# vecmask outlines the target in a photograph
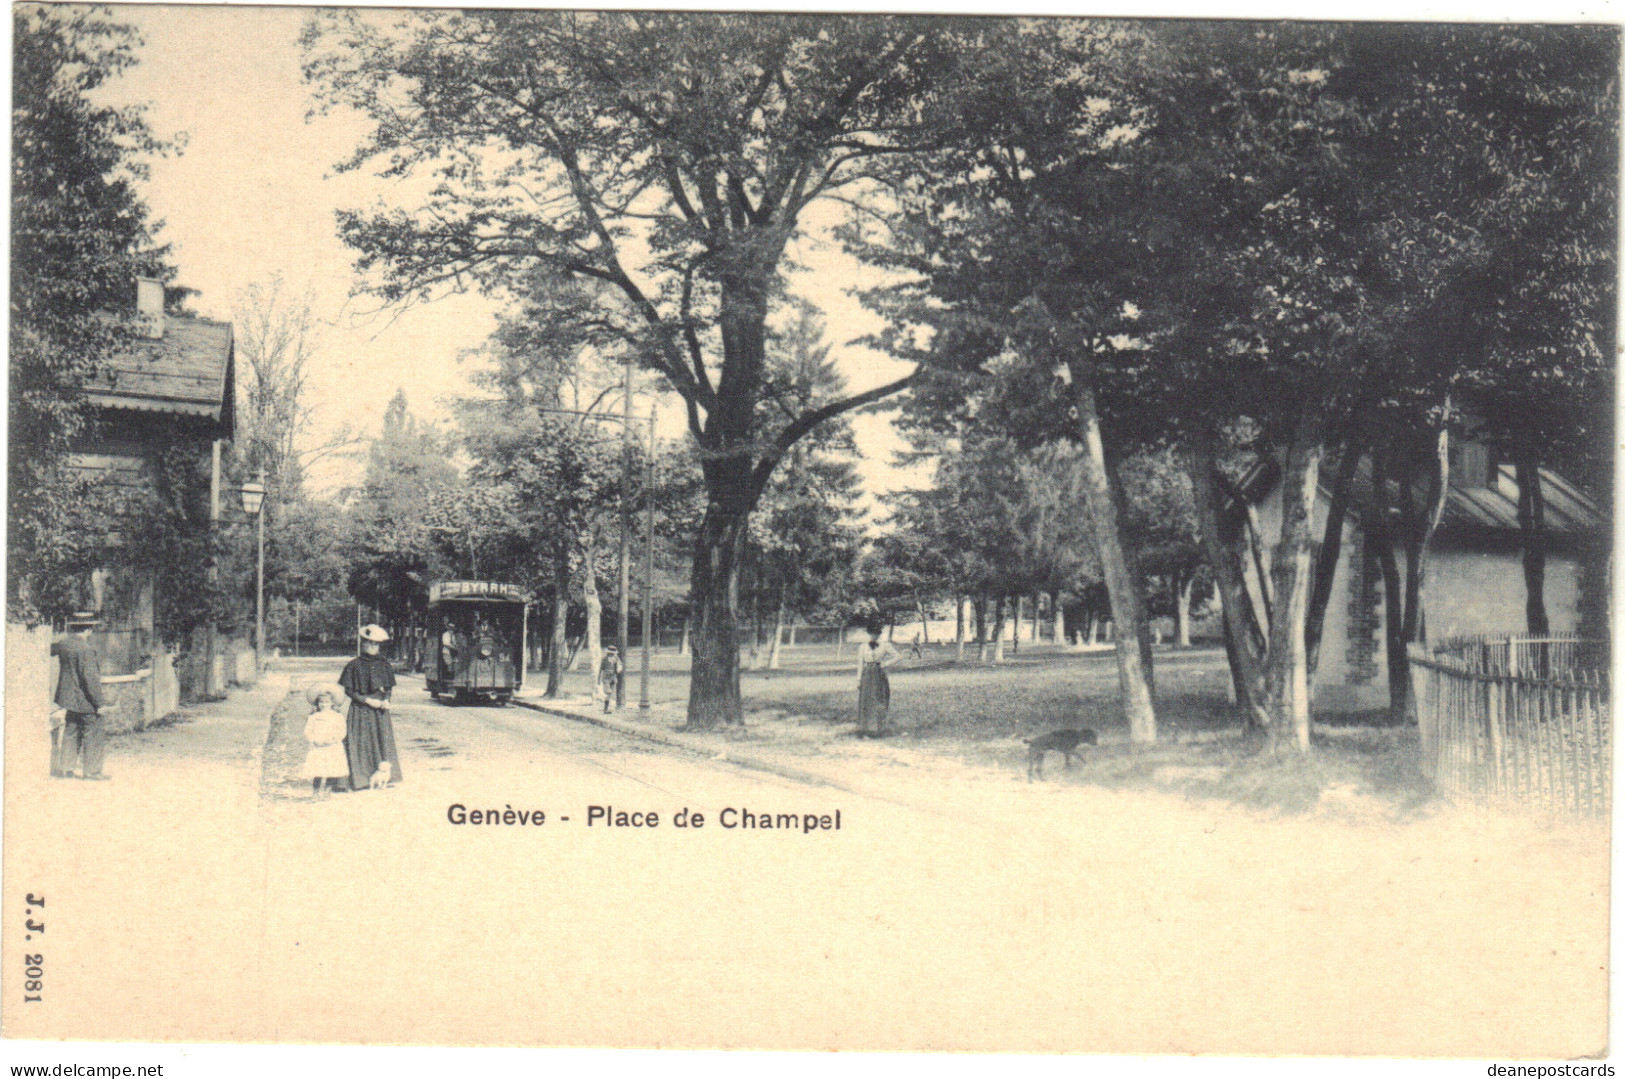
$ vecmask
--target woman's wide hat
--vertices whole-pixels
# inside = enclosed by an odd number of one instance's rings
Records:
[[[359,635],[362,640],[379,643],[390,641],[390,635],[380,626],[376,624],[370,624],[359,630]]]

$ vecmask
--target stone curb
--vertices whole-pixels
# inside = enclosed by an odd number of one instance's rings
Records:
[[[806,784],[826,787],[865,797],[877,796],[823,775],[765,760],[749,754],[739,754],[727,749],[720,750],[699,740],[676,733],[629,723],[625,721],[542,704],[516,696],[511,699],[512,704],[545,714],[584,722],[629,736],[679,749],[697,755]]]

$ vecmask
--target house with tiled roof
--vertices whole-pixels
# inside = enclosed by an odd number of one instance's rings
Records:
[[[176,452],[195,454],[210,482],[210,490],[191,493],[219,505],[220,447],[234,431],[235,372],[233,334],[231,324],[165,313],[163,283],[143,278],[136,283],[141,335],[134,347],[108,364],[86,386],[86,398],[95,411],[94,421],[72,447],[70,465],[102,488],[115,487],[115,505],[135,507],[154,494],[160,459]],[[103,538],[110,553],[107,564],[91,572],[81,586],[83,604],[101,612],[104,624],[96,637],[105,675],[116,687],[129,680],[147,698],[139,716],[116,716],[114,726],[136,726],[169,710],[177,690],[169,643],[156,638],[154,580],[116,553],[142,540],[133,513],[126,527],[115,518],[112,534]],[[198,566],[199,585],[207,568]]]
[[[1457,439],[1450,448],[1450,477],[1440,521],[1427,549],[1421,611],[1428,641],[1441,641],[1464,636],[1515,636],[1525,633],[1527,591],[1523,563],[1524,536],[1520,529],[1518,477],[1513,464],[1497,460],[1494,447],[1476,439]],[[1373,545],[1365,541],[1366,508],[1372,504],[1372,474],[1366,461],[1355,474],[1315,675],[1313,704],[1318,713],[1343,713],[1387,708],[1389,702],[1383,573]],[[1550,633],[1570,635],[1583,629],[1585,595],[1600,595],[1606,584],[1586,578],[1607,572],[1610,524],[1593,500],[1555,471],[1539,468],[1544,508],[1544,598]],[[1265,461],[1240,486],[1256,504],[1257,524],[1269,547],[1280,536],[1280,469]],[[1323,536],[1332,496],[1323,482],[1316,503],[1312,536]],[[1259,596],[1257,568],[1247,567],[1249,593]],[[1394,542],[1401,581],[1406,571],[1404,545]],[[1397,519],[1391,528],[1397,536],[1403,526]]]

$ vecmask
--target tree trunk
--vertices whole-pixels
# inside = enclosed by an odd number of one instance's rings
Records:
[[[762,639],[763,624],[760,607],[760,582],[756,582],[758,586],[752,589],[751,604],[751,639],[749,653],[750,660],[749,667],[752,671],[761,669],[762,663]]]
[[[1544,498],[1538,466],[1538,458],[1533,446],[1520,438],[1515,449],[1516,480],[1519,494],[1518,519],[1523,549],[1522,563],[1526,588],[1526,631],[1533,637],[1547,637],[1550,631],[1544,596],[1544,584],[1547,548],[1544,517]]]
[[[1408,658],[1403,633],[1404,610],[1403,589],[1393,542],[1390,488],[1391,461],[1389,453],[1374,456],[1374,479],[1372,503],[1366,524],[1368,548],[1376,559],[1383,579],[1384,607],[1383,627],[1390,700],[1390,714],[1395,721],[1404,722],[1408,716],[1411,687]]]
[[[975,630],[978,647],[976,663],[981,664],[986,661],[987,649],[987,606],[990,601],[985,592],[977,597],[975,609]]]
[[[1040,636],[1039,624],[1040,618],[1039,606],[1040,594],[1035,592],[1031,597],[1031,614],[1030,641],[1035,645],[1039,642]]]
[[[1432,538],[1441,520],[1449,489],[1449,445],[1448,426],[1442,424],[1437,434],[1433,468],[1430,479],[1426,517],[1418,521],[1411,498],[1412,485],[1407,481],[1403,492],[1409,527],[1406,538],[1407,562],[1405,608],[1403,639],[1408,644],[1426,640],[1423,601],[1426,558]]]
[[[1246,558],[1242,548],[1247,540],[1239,527],[1233,536],[1225,531],[1223,495],[1218,468],[1216,437],[1210,432],[1201,429],[1192,435],[1186,449],[1186,465],[1193,489],[1205,558],[1214,575],[1224,626],[1226,646],[1236,700],[1250,728],[1266,723],[1262,653],[1268,639],[1268,628],[1257,624],[1255,610],[1247,589],[1243,567]],[[1243,513],[1242,507],[1236,506],[1236,514]]]
[[[1288,449],[1282,484],[1281,540],[1272,565],[1273,615],[1266,672],[1266,707],[1270,716],[1270,742],[1275,753],[1294,752],[1307,755],[1310,748],[1310,678],[1305,633],[1312,579],[1312,526],[1323,449],[1318,424],[1312,417],[1299,420]]]
[[[1053,641],[1059,647],[1064,647],[1066,643],[1066,634],[1067,630],[1062,596],[1061,592],[1052,592],[1051,596],[1053,623]]]
[[[1588,537],[1583,540],[1577,592],[1578,618],[1578,634],[1582,639],[1602,642],[1602,655],[1611,655],[1611,630],[1609,610],[1612,593],[1612,546],[1608,529],[1604,529],[1601,535]],[[1604,521],[1611,517],[1606,504],[1603,508]]]
[[[1309,669],[1312,676],[1317,667],[1325,618],[1335,582],[1336,569],[1339,561],[1343,528],[1355,475],[1363,453],[1363,448],[1351,438],[1345,446],[1332,493],[1320,549],[1315,561],[1314,580],[1306,626],[1306,641]]]
[[[955,592],[956,614],[956,663],[963,663],[965,644],[965,597],[961,594]]]
[[[690,654],[690,645],[691,617],[686,614],[683,621],[682,633],[679,645],[679,655],[686,656]]]
[[[1256,698],[1248,686],[1248,678],[1243,668],[1242,659],[1243,650],[1249,646],[1237,638],[1236,621],[1227,613],[1223,591],[1216,590],[1221,616],[1221,627],[1231,681],[1231,702],[1239,707],[1249,730],[1258,727],[1255,706]]]
[[[1250,605],[1252,622],[1267,635],[1267,627],[1273,623],[1273,604],[1271,574],[1271,553],[1264,542],[1256,508],[1241,489],[1230,483],[1221,472],[1214,470],[1215,479],[1236,504],[1245,524],[1243,539],[1257,585],[1256,589],[1245,589],[1244,595]]]
[[[1190,648],[1190,610],[1195,578],[1195,574],[1187,570],[1181,570],[1176,574],[1174,590],[1176,633],[1176,646],[1183,648]]]
[[[1117,657],[1122,705],[1129,724],[1131,742],[1148,743],[1156,741],[1156,724],[1150,678],[1144,659],[1142,632],[1144,625],[1138,581],[1133,578],[1122,540],[1121,517],[1108,473],[1096,402],[1082,363],[1073,361],[1070,368],[1079,431],[1085,450],[1082,459],[1083,483],[1087,513],[1115,621],[1118,627]]]
[[[1137,549],[1132,544],[1120,543],[1121,549],[1129,580],[1134,585],[1134,595],[1139,602],[1137,624],[1132,629],[1139,644],[1144,682],[1151,700],[1155,701],[1155,669],[1154,665],[1152,620],[1146,612],[1143,603],[1145,577],[1140,568]],[[1117,509],[1118,521],[1124,520],[1123,508],[1128,502],[1115,459],[1106,457],[1106,469],[1112,503]],[[1129,627],[1118,627],[1126,632]]]
[[[929,646],[931,642],[929,636],[929,625],[926,611],[923,605],[923,601],[916,599],[916,611],[920,620],[922,641],[924,646]]]
[[[1000,602],[1008,605],[1010,621],[1010,650],[1012,654],[1019,653],[1019,643],[1021,624],[1021,617],[1022,597],[1018,595],[1013,597],[1004,597]],[[1003,616],[1003,608],[1001,608],[1001,619]]]
[[[603,654],[601,634],[602,604],[596,580],[597,535],[589,531],[589,536],[583,556],[582,579],[582,590],[587,611],[585,669],[596,676]]]
[[[544,698],[555,698],[561,694],[564,673],[569,590],[568,556],[563,553],[556,553],[554,561],[554,614],[548,662],[548,678]]]
[[[690,589],[694,626],[690,692],[685,726],[690,729],[711,729],[718,725],[736,725],[743,722],[739,679],[738,572],[748,512],[712,500],[698,532]]]
[[[1001,594],[997,599],[993,638],[993,658],[992,662],[996,665],[1004,663],[1005,658],[1005,628],[1007,613],[1010,603],[1009,598]]]
[[[785,625],[786,603],[782,593],[777,608],[775,622],[768,661],[768,668],[774,670],[780,669],[781,653],[781,643],[784,635]]]

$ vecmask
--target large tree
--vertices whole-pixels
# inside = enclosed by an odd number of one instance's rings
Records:
[[[804,435],[832,416],[895,393],[905,379],[822,404],[763,439],[757,406],[764,390],[766,325],[786,253],[815,202],[864,199],[874,163],[932,141],[942,128],[931,89],[993,30],[944,20],[779,15],[469,11],[413,13],[387,25],[373,13],[322,14],[306,30],[307,70],[324,102],[358,108],[373,123],[372,133],[345,167],[378,163],[388,175],[431,174],[435,183],[417,206],[340,216],[341,233],[358,251],[367,286],[389,302],[406,302],[465,285],[499,292],[538,266],[597,286],[596,326],[625,342],[684,399],[691,434],[701,449],[708,504],[694,547],[692,597],[697,631],[688,722],[698,728],[741,720],[734,586],[748,518],[779,462]]]
[[[438,493],[458,483],[458,472],[449,459],[453,443],[443,432],[411,415],[404,393],[398,391],[387,405],[379,434],[370,445],[363,482],[352,495],[355,543],[349,562],[348,588],[356,600],[377,610],[381,619],[402,628],[413,623],[427,607],[427,585],[437,578],[453,576],[446,544],[439,543],[425,518]]]
[[[136,63],[140,40],[132,28],[113,21],[104,8],[20,4],[13,14],[8,506],[8,617],[29,621],[72,599],[61,590],[70,574],[95,564],[107,526],[92,492],[66,468],[69,441],[92,421],[84,403],[84,384],[134,340],[134,277],[173,277],[137,189],[146,158],[169,148],[151,132],[139,107],[111,108],[94,103],[95,91]]]
[[[321,349],[321,328],[311,293],[298,294],[278,275],[244,288],[233,311],[234,342],[239,382],[239,400],[234,450],[246,475],[265,469],[270,503],[277,505],[299,499],[309,466],[357,443],[347,427],[320,427],[317,411],[304,392],[308,368]]]
[[[989,393],[1012,410],[1005,427],[1031,443],[1062,436],[1084,447],[1080,461],[1094,544],[1120,633],[1117,655],[1124,706],[1135,742],[1155,740],[1149,639],[1134,552],[1122,539],[1123,504],[1100,402],[1111,370],[1135,367],[1120,340],[1133,330],[1125,311],[1145,264],[1125,244],[1125,217],[1133,203],[1136,177],[1122,168],[1140,108],[1129,78],[1144,47],[1137,37],[1114,25],[1051,21],[1019,24],[1002,50],[986,58],[979,83],[953,96],[954,107],[968,117],[966,136],[932,156],[927,169],[914,173],[899,165],[894,180],[899,214],[885,224],[856,223],[848,237],[861,256],[900,272],[902,280],[871,292],[867,298],[891,323],[881,340],[896,353],[917,359],[935,375],[920,400],[942,416],[929,424],[987,426],[978,414]]]
[[[760,640],[764,610],[774,616],[773,644],[766,662],[776,668],[785,619],[829,604],[861,546],[859,484],[854,458],[857,453],[848,419],[838,415],[799,440],[767,484],[751,517],[743,551],[752,626],[751,654],[753,665],[761,665]],[[801,415],[846,395],[845,382],[830,357],[823,316],[812,305],[798,300],[789,304],[782,321],[770,322],[763,396],[758,405],[758,427],[764,439],[772,439]]]

